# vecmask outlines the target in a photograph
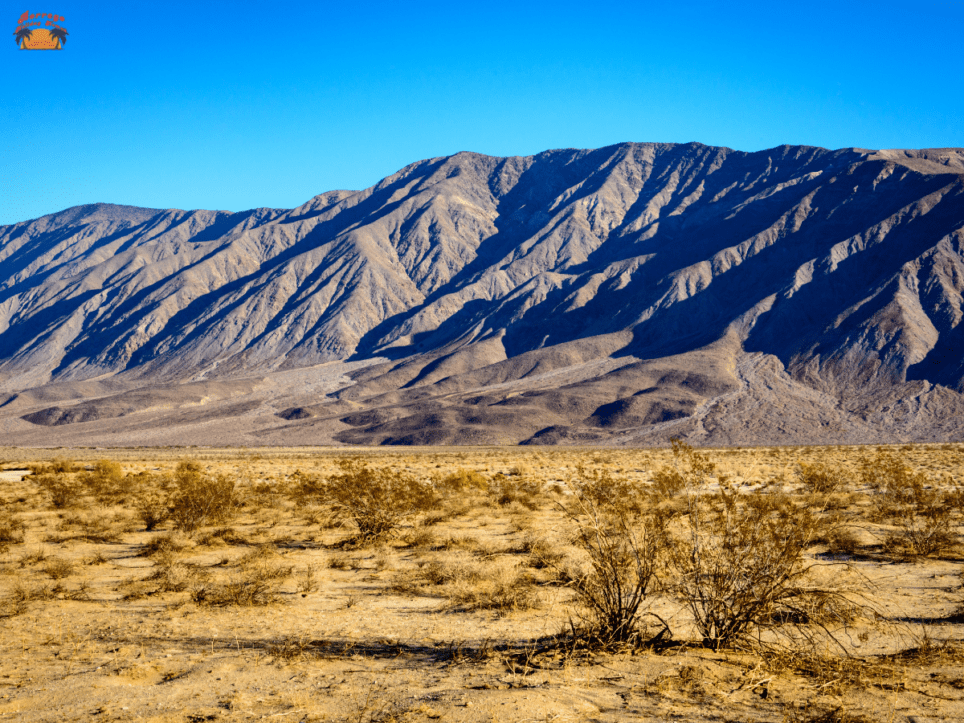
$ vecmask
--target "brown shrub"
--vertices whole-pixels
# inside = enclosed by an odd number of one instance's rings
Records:
[[[638,516],[651,502],[646,488],[641,484],[623,477],[614,476],[608,469],[588,469],[579,465],[574,480],[571,485],[571,489],[576,492],[583,501],[597,508],[604,508]]]
[[[47,495],[51,505],[57,509],[78,505],[80,496],[80,487],[77,482],[65,474],[59,473],[43,473],[33,477],[34,483]]]
[[[946,489],[939,489],[926,474],[915,471],[891,453],[879,451],[874,459],[863,459],[860,464],[861,479],[878,493],[880,502],[877,508],[876,518],[888,521],[898,529],[886,539],[885,546],[892,551],[914,557],[945,553],[957,540],[952,530],[954,509],[960,490],[946,477],[941,483]]]
[[[582,633],[588,643],[605,647],[623,643],[642,644],[655,639],[641,626],[648,617],[660,621],[662,630],[657,637],[669,630],[667,624],[647,609],[666,551],[665,519],[655,514],[642,512],[642,507],[603,492],[627,485],[608,476],[595,475],[572,485],[570,500],[557,502],[569,522],[573,535],[573,544],[587,556],[587,564],[579,565],[570,560],[564,566],[562,557],[545,559],[546,564],[558,570],[561,579],[567,579],[587,612]]]
[[[88,492],[102,504],[115,504],[125,497],[130,487],[125,482],[120,464],[109,460],[99,460],[94,463],[92,470],[81,475],[79,480],[86,488]]]
[[[50,471],[56,474],[66,474],[73,473],[79,470],[79,468],[73,461],[64,458],[56,457],[51,462],[49,466]]]
[[[798,476],[805,489],[811,494],[824,495],[831,495],[847,484],[849,480],[847,474],[842,470],[822,464],[808,464],[800,462],[798,466]]]
[[[439,479],[434,483],[438,489],[450,492],[456,492],[475,491],[484,492],[488,491],[489,485],[488,477],[475,470],[459,469]]]
[[[341,518],[352,521],[356,525],[361,540],[369,541],[392,532],[404,521],[416,514],[430,509],[438,503],[438,497],[431,485],[399,470],[388,468],[373,469],[360,461],[352,459],[339,461],[341,473],[330,477],[318,493],[320,500],[333,508]]]
[[[62,542],[73,539],[82,539],[89,542],[118,542],[121,538],[120,533],[128,523],[123,514],[115,514],[85,511],[83,512],[70,512],[62,513],[62,519],[58,529],[62,534],[49,536],[47,540],[53,542]]]
[[[197,538],[197,544],[211,547],[249,545],[249,540],[237,532],[234,528],[228,527],[223,527],[211,531],[202,535]]]
[[[285,492],[299,507],[308,506],[323,492],[324,483],[320,476],[303,472],[299,468],[291,474],[284,488]]]
[[[25,527],[23,521],[18,517],[4,511],[0,513],[0,552],[5,552],[12,544],[19,544],[23,542],[25,534]]]
[[[137,517],[143,522],[146,531],[154,531],[170,517],[170,509],[175,487],[173,480],[170,476],[148,472],[141,472],[134,475],[128,475],[123,481],[128,490],[128,494],[131,499],[130,503]]]
[[[482,610],[493,610],[503,616],[512,612],[529,610],[537,608],[541,605],[541,600],[536,591],[534,577],[516,567],[507,564],[503,564],[484,572],[474,580],[464,579],[455,583],[448,594],[449,599],[462,611]]]
[[[264,606],[279,601],[280,585],[293,573],[291,567],[273,565],[266,562],[243,567],[226,582],[216,582],[209,579],[201,580],[191,588],[191,597],[194,602],[201,605],[222,606]]]
[[[206,577],[202,571],[195,566],[177,560],[175,554],[163,554],[156,557],[157,563],[151,574],[145,580],[154,584],[154,589],[151,594],[173,592],[182,592],[191,586],[200,584]]]
[[[538,483],[530,479],[512,479],[500,473],[492,478],[490,485],[491,494],[495,497],[497,504],[503,507],[519,505],[530,511],[539,508],[541,493],[541,488]]]
[[[174,476],[174,490],[170,505],[170,517],[176,529],[181,530],[192,536],[200,526],[207,524],[222,522],[231,516],[235,507],[235,480],[225,475],[210,476],[202,471],[199,464],[189,461],[179,463]]]
[[[58,558],[51,558],[46,561],[43,570],[52,579],[59,580],[70,576],[74,569],[74,565],[66,560]]]
[[[165,533],[156,535],[147,543],[142,548],[138,555],[146,557],[150,557],[170,555],[181,551],[191,546],[191,543],[178,534]]]
[[[673,465],[669,467],[663,467],[654,474],[652,484],[652,490],[656,500],[667,501],[686,491],[690,491],[702,488],[707,482],[715,470],[715,464],[711,462],[703,455],[697,453],[689,446],[674,437],[671,441],[673,456]]]
[[[462,554],[424,563],[416,573],[415,583],[403,581],[396,583],[395,588],[400,591],[443,597],[449,599],[455,608],[462,611],[483,610],[494,610],[500,615],[506,615],[512,612],[537,608],[542,603],[534,585],[535,581],[531,574],[508,562],[485,564],[467,558]]]
[[[690,611],[706,646],[715,649],[727,646],[765,628],[776,630],[784,622],[796,620],[811,621],[817,609],[813,604],[825,597],[823,592],[807,586],[808,574],[812,566],[804,561],[803,553],[823,531],[823,522],[808,507],[795,505],[787,497],[778,494],[740,496],[725,489],[713,495],[693,495],[688,514],[674,526],[670,558],[674,590]],[[818,607],[832,617],[833,608],[824,601]]]
[[[789,634],[784,625],[799,626],[817,623],[819,628],[832,636],[831,625],[851,619],[853,606],[842,596],[810,585],[810,571],[815,565],[804,560],[804,552],[815,541],[826,537],[826,520],[807,505],[798,505],[784,494],[740,494],[722,479],[719,492],[702,491],[707,469],[712,467],[705,457],[687,445],[676,444],[673,451],[682,459],[686,511],[672,520],[669,529],[669,587],[690,611],[705,646],[715,649],[731,645],[765,629]]]

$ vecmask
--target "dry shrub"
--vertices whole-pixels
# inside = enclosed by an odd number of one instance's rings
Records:
[[[332,569],[341,570],[347,570],[354,569],[354,561],[350,556],[343,555],[329,557],[327,561],[327,566]]]
[[[210,547],[235,546],[242,546],[251,544],[249,540],[237,532],[234,528],[228,527],[222,527],[211,531],[202,535],[197,538],[197,544]]]
[[[549,565],[559,569],[577,595],[587,612],[582,631],[572,630],[589,644],[607,647],[619,644],[643,644],[651,642],[669,632],[666,623],[648,609],[649,597],[655,587],[658,572],[665,558],[666,543],[664,518],[606,493],[626,485],[605,474],[589,476],[572,485],[569,501],[557,502],[573,530],[573,544],[585,554],[587,564],[574,568],[571,564],[562,570],[561,560],[547,561]],[[661,630],[654,636],[642,624],[649,619],[659,621]]]
[[[142,472],[128,477],[124,481],[129,486],[133,501],[132,505],[136,515],[144,524],[146,531],[154,531],[169,518],[171,501],[175,486],[171,476]]]
[[[32,551],[26,551],[19,557],[18,562],[19,567],[23,568],[29,565],[41,563],[48,559],[48,555],[46,549],[42,546]]]
[[[946,553],[957,541],[952,529],[956,496],[961,493],[948,478],[941,481],[952,490],[937,489],[926,474],[914,471],[892,454],[879,450],[875,458],[861,460],[860,467],[862,479],[878,493],[880,500],[877,515],[896,527],[896,531],[887,538],[885,545],[891,551],[913,557]]]
[[[483,546],[479,539],[472,535],[466,534],[450,534],[439,540],[439,547],[442,549],[462,549],[480,552]]]
[[[277,643],[271,643],[266,646],[266,651],[274,660],[286,662],[292,662],[301,659],[310,655],[311,651],[311,642],[303,636],[298,638],[291,636],[287,636]]]
[[[129,490],[129,486],[125,482],[120,464],[109,460],[99,460],[94,463],[92,470],[81,475],[79,480],[95,498],[102,504],[115,504],[125,497]]]
[[[139,554],[140,556],[151,557],[170,555],[181,551],[192,546],[192,543],[180,535],[173,533],[155,535],[149,542],[144,545]]]
[[[33,477],[33,481],[48,497],[51,505],[58,510],[71,506],[75,506],[79,503],[80,493],[80,488],[77,482],[65,474],[49,473],[43,473]]]
[[[177,466],[174,477],[174,493],[170,503],[170,517],[176,529],[181,530],[192,536],[202,525],[225,521],[235,510],[235,480],[225,475],[212,476],[204,473],[196,462],[184,461]]]
[[[11,594],[0,600],[0,619],[16,617],[28,611],[28,606],[25,600],[18,599],[16,595]]]
[[[10,592],[10,602],[22,612],[26,603],[33,601],[45,601],[54,599],[57,594],[56,590],[49,585],[45,584],[36,586],[32,586],[23,581],[18,581],[13,586]]]
[[[91,566],[105,564],[111,560],[103,552],[97,551],[82,560],[82,564]]]
[[[427,511],[437,504],[438,497],[431,485],[399,470],[388,468],[373,469],[357,459],[339,460],[341,473],[331,476],[317,494],[321,501],[331,506],[341,518],[351,521],[357,526],[360,540],[367,542],[391,533],[402,523],[420,512]]]
[[[201,580],[191,588],[191,599],[199,605],[220,606],[265,606],[279,601],[280,586],[292,573],[292,567],[275,565],[263,561],[257,564],[246,565],[236,572],[226,582],[219,582],[208,579]]]
[[[435,531],[420,526],[404,531],[400,536],[400,540],[406,547],[438,549],[440,545],[441,539]]]
[[[527,565],[535,569],[556,569],[561,565],[565,557],[558,545],[545,538],[532,533],[527,533],[523,540],[523,551],[528,554]]]
[[[710,477],[715,470],[715,465],[703,455],[693,453],[693,449],[674,437],[671,441],[673,456],[673,465],[669,467],[663,467],[654,474],[652,484],[652,491],[656,500],[665,501],[678,496],[683,493],[699,489],[708,483]]]
[[[186,590],[189,586],[199,584],[205,577],[201,570],[195,566],[179,561],[174,553],[167,553],[156,556],[157,564],[153,571],[145,580],[155,584],[154,593],[179,592]]]
[[[678,516],[670,527],[670,566],[673,590],[690,611],[705,646],[715,649],[732,645],[764,630],[779,632],[784,624],[816,625],[829,633],[828,625],[840,620],[851,605],[834,592],[809,586],[810,573],[815,564],[806,562],[803,553],[823,531],[823,521],[809,507],[799,506],[782,494],[739,494],[724,483],[718,492],[699,492],[697,487],[713,467],[705,457],[686,445],[678,445],[675,454],[691,458],[680,465],[699,472],[686,480],[688,500],[686,514]]]
[[[500,473],[492,477],[490,489],[498,504],[503,507],[514,505],[520,505],[527,510],[531,511],[536,510],[539,506],[541,495],[541,487],[538,482],[528,479],[511,479]]]
[[[303,472],[299,468],[290,475],[284,488],[287,495],[300,507],[309,506],[323,491],[324,483],[320,476]]]
[[[842,695],[850,688],[865,689],[876,686],[891,690],[904,678],[905,672],[886,656],[866,657],[835,655],[825,651],[797,649],[772,649],[761,651],[764,663],[770,672],[781,674],[789,673],[810,679],[817,688],[828,695]]]
[[[812,494],[821,495],[830,495],[836,492],[847,484],[849,479],[845,471],[822,464],[808,464],[801,462],[798,466],[798,476],[806,491]]]
[[[684,477],[680,471],[669,467],[662,467],[653,474],[651,485],[654,494],[659,498],[672,498],[678,494],[683,490],[685,483]]]
[[[460,555],[449,559],[433,560],[420,566],[419,575],[427,584],[439,586],[457,583],[472,583],[480,581],[484,577],[483,566]]]
[[[379,571],[395,569],[395,561],[392,548],[386,545],[382,545],[378,550],[374,556],[374,563],[375,569]]]
[[[462,611],[483,610],[493,610],[503,616],[516,611],[523,611],[538,608],[541,602],[534,585],[535,579],[529,574],[520,570],[517,566],[504,563],[484,572],[474,580],[463,579],[452,585],[448,597]]]
[[[51,461],[49,467],[50,471],[57,474],[67,474],[75,472],[79,470],[79,467],[71,460],[65,458],[57,457]]]
[[[51,558],[46,561],[43,570],[51,579],[60,580],[70,576],[74,570],[74,565],[67,560],[59,558]]]
[[[317,574],[317,566],[309,563],[299,572],[296,589],[303,594],[307,594],[315,591],[318,587]]]
[[[269,560],[276,559],[280,556],[271,544],[265,543],[257,546],[247,552],[235,562],[241,567],[261,564]]]
[[[330,507],[326,505],[317,505],[308,503],[300,506],[302,516],[306,523],[310,525],[317,525],[323,529],[334,529],[343,526],[344,522],[337,513]]]
[[[841,707],[828,708],[818,706],[809,701],[803,708],[785,707],[784,712],[784,723],[872,723],[872,719],[858,714],[849,712]]]
[[[48,463],[31,463],[26,466],[34,476],[49,474],[65,475],[79,471],[80,467],[70,460],[59,457],[55,457]]]
[[[455,510],[447,509],[446,510],[434,511],[427,514],[420,518],[417,522],[420,526],[430,527],[449,521],[456,516]]]
[[[835,523],[831,522],[825,537],[824,541],[827,546],[827,551],[833,555],[847,555],[852,556],[857,552],[861,545],[860,541],[853,529],[845,524],[838,522]]]
[[[25,534],[25,527],[23,522],[20,518],[5,511],[0,512],[0,552],[5,552],[12,544],[19,544],[23,542]]]
[[[438,489],[448,492],[464,492],[468,491],[487,492],[489,488],[489,481],[487,477],[481,473],[475,470],[463,469],[459,469],[436,480],[435,484]]]
[[[578,466],[575,481],[570,484],[570,490],[578,492],[583,501],[599,509],[605,508],[631,515],[638,515],[651,505],[646,489],[641,484],[623,477],[616,477],[607,469],[588,469]]]
[[[448,598],[459,611],[494,610],[501,616],[516,611],[534,609],[540,605],[541,601],[535,590],[534,578],[514,564],[507,562],[487,565],[467,559],[461,554],[446,559],[430,561],[422,565],[417,574],[419,584],[412,585],[401,582],[394,587],[398,590]]]
[[[69,513],[63,513],[58,530],[65,534],[57,536],[51,536],[46,539],[52,542],[62,542],[73,539],[82,539],[88,542],[118,542],[121,538],[121,532],[127,526],[128,520],[121,514],[99,513],[93,512]]]

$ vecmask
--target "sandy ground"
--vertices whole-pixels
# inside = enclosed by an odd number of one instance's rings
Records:
[[[869,607],[841,636],[846,651],[813,657],[810,648],[791,648],[783,658],[767,657],[746,646],[714,651],[701,646],[686,610],[670,596],[656,596],[651,605],[672,627],[673,643],[660,649],[574,650],[554,637],[583,613],[572,590],[535,562],[533,540],[567,549],[567,521],[551,491],[503,505],[474,490],[451,496],[434,512],[404,520],[394,535],[372,545],[352,545],[353,528],[334,525],[323,506],[299,506],[290,492],[299,472],[327,478],[346,449],[193,449],[43,450],[0,448],[0,528],[21,526],[0,552],[0,720],[37,721],[378,721],[403,720],[489,721],[931,721],[964,719],[964,595],[961,514],[954,517],[955,542],[938,554],[915,559],[889,554],[875,543],[887,525],[871,522],[874,500],[855,485],[842,494],[838,511],[860,521],[860,550],[846,559],[827,557],[818,545],[806,554],[825,563],[817,573],[858,592]],[[58,509],[27,470],[79,479],[95,459],[119,461],[124,473],[170,472],[181,459],[195,459],[208,474],[233,474],[243,504],[231,519],[186,535],[166,524],[147,532],[129,502],[106,506],[81,495]],[[667,450],[521,450],[516,447],[364,451],[371,464],[436,479],[461,470],[547,490],[588,466],[645,483],[672,458]],[[849,470],[874,451],[858,448],[773,448],[705,451],[722,473],[749,489],[799,490],[793,471],[798,462],[821,460]],[[892,448],[914,468],[944,482],[961,477],[964,449],[955,445]],[[268,604],[213,603],[203,591],[261,574],[274,598]],[[465,569],[477,576],[434,585],[425,571]],[[494,605],[483,592],[508,579],[507,603]],[[68,457],[79,471],[57,473]]]

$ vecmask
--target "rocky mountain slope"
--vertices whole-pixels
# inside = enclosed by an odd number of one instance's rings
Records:
[[[646,444],[679,434],[698,443],[841,442],[960,438],[964,425],[964,195],[964,150],[879,151],[785,146],[752,154],[695,144],[622,144],[595,150],[554,150],[530,157],[495,158],[467,152],[412,164],[363,192],[328,192],[293,210],[257,209],[240,213],[143,209],[97,203],[0,229],[0,429],[11,442],[218,443],[571,443]]]

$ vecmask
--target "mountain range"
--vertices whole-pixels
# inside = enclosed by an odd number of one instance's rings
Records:
[[[876,150],[784,146],[752,153],[698,144],[626,143],[594,150],[554,150],[527,157],[492,157],[469,152],[413,163],[364,191],[329,191],[292,210],[263,208],[237,213],[91,204],[0,228],[0,431],[9,444],[658,444],[676,435],[699,445],[827,444],[962,440],[964,418],[964,149]]]

